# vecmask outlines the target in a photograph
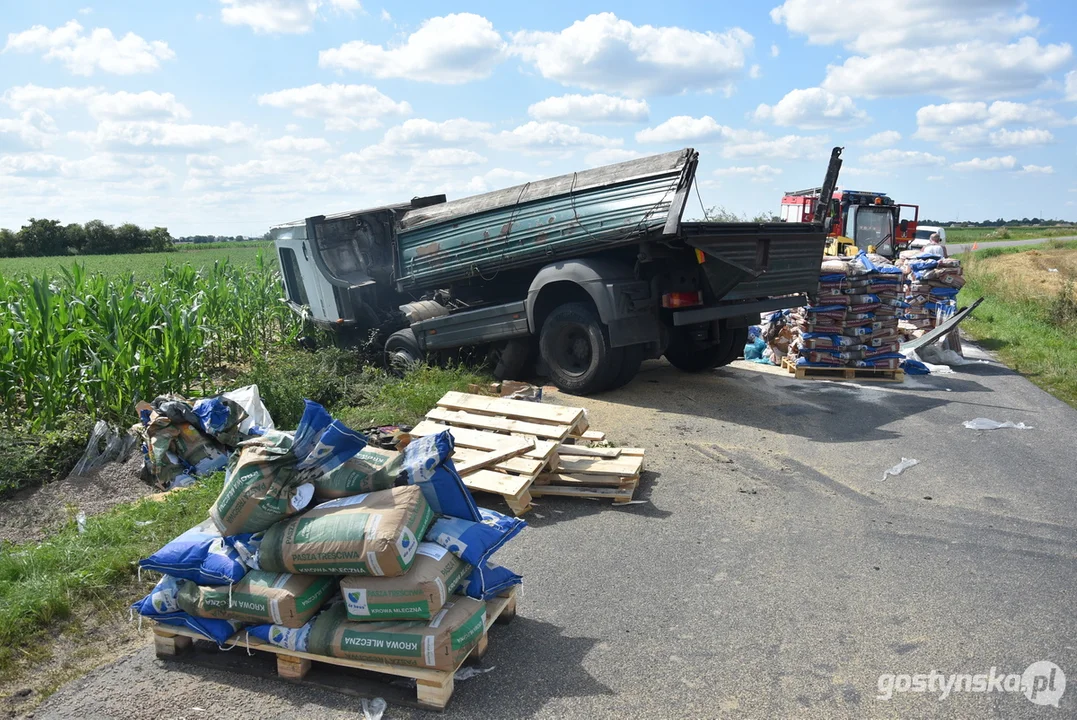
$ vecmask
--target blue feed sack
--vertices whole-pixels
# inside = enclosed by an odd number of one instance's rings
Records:
[[[404,450],[403,469],[409,484],[418,486],[434,513],[480,523],[482,518],[474,499],[457,472],[450,458],[454,450],[454,439],[447,430],[440,433],[412,440]]]
[[[522,577],[506,568],[487,562],[484,566],[474,568],[465,583],[461,585],[460,591],[471,598],[488,601],[506,591],[513,586],[522,583]]]
[[[512,518],[484,508],[478,508],[483,521],[476,522],[454,517],[443,517],[436,520],[425,536],[426,541],[434,542],[452,552],[469,564],[475,567],[485,566],[486,562],[496,551],[517,534],[526,526],[526,522],[518,518]]]
[[[247,634],[252,637],[284,649],[301,652],[307,652],[309,637],[312,625],[317,616],[299,628],[288,628],[280,625],[270,624],[255,625],[247,629]]]
[[[214,585],[231,584],[243,578],[248,568],[241,559],[241,554],[235,547],[236,543],[250,543],[252,535],[248,534],[234,536],[226,541],[210,519],[175,538],[149,557],[139,561],[140,568],[157,571],[178,578],[189,579],[201,585]]]
[[[159,623],[179,627],[185,627],[198,633],[222,646],[243,626],[242,622],[200,618],[194,617],[179,609],[177,598],[180,580],[166,575],[157,584],[144,598],[132,604],[131,608],[141,616],[150,618]]]

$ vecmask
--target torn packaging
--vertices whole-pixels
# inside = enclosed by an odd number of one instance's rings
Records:
[[[414,563],[405,575],[391,578],[381,577],[347,576],[340,581],[340,589],[344,599],[348,619],[355,621],[405,620],[428,620],[441,609],[449,597],[471,575],[472,567],[447,550],[434,543],[424,542],[419,544]]]
[[[181,583],[177,599],[180,608],[195,617],[262,623],[271,623],[289,628],[299,628],[313,617],[335,590],[335,578],[328,576],[299,575],[251,570],[242,580],[232,586],[203,587],[189,581]]]
[[[415,486],[403,486],[322,503],[301,515],[273,525],[266,533],[261,543],[257,557],[258,566],[263,570],[306,574],[400,576],[407,572],[415,558],[418,544],[433,520],[433,514],[420,489]]]
[[[262,531],[281,520],[304,509],[313,496],[313,487],[309,482],[337,468],[365,447],[365,438],[332,418],[319,404],[306,400],[305,411],[294,434],[274,430],[241,443],[228,465],[224,488],[211,509],[210,516],[224,535]]]
[[[348,621],[345,606],[338,604],[320,614],[313,623],[308,642],[308,652],[346,659],[380,661],[392,664],[449,671],[454,670],[466,657],[485,633],[486,605],[483,601],[457,596],[443,607],[430,621],[372,622]]]

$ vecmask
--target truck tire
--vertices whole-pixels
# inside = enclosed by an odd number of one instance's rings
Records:
[[[617,389],[626,385],[635,377],[639,370],[645,354],[645,345],[634,345],[617,349],[623,351],[623,357],[621,366],[619,371],[606,390],[612,390]]]
[[[588,303],[573,302],[558,306],[548,315],[543,323],[539,340],[540,355],[548,368],[551,381],[560,389],[566,393],[582,395],[597,393],[607,389],[614,378],[621,370],[622,353],[611,348],[607,330],[599,318],[596,309]]]
[[[403,376],[407,370],[421,364],[423,360],[423,355],[413,332],[409,327],[393,333],[386,341],[384,353],[386,368],[394,375]]]
[[[725,366],[742,356],[748,340],[749,330],[746,328],[735,328],[727,329],[723,335],[732,339],[725,354],[715,367],[720,367]]]
[[[511,339],[496,351],[497,361],[493,370],[494,377],[498,380],[521,380],[526,373],[528,364],[532,357],[532,337]]]

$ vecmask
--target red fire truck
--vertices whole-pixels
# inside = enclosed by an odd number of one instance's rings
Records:
[[[827,255],[841,255],[854,254],[860,250],[872,251],[893,258],[915,238],[918,219],[918,205],[896,203],[886,193],[837,189],[833,194],[825,220],[830,238],[827,248]],[[789,222],[812,222],[820,199],[821,187],[785,193],[781,206],[781,220]]]

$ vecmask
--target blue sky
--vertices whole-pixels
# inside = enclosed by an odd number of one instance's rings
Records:
[[[623,2],[616,4],[475,2],[456,8],[435,2],[378,3],[356,0],[190,0],[183,2],[4,2],[0,22],[0,227],[18,227],[31,217],[165,225],[175,234],[260,234],[277,222],[443,192],[454,198],[573,170],[692,145],[700,151],[699,186],[704,203],[747,214],[777,210],[783,191],[821,183],[830,146],[845,146],[844,187],[887,192],[901,202],[919,203],[922,217],[953,219],[1037,216],[1077,219],[1077,58],[1071,44],[1076,11],[1071,1],[1015,3],[1008,0],[776,0],[767,3]]]

